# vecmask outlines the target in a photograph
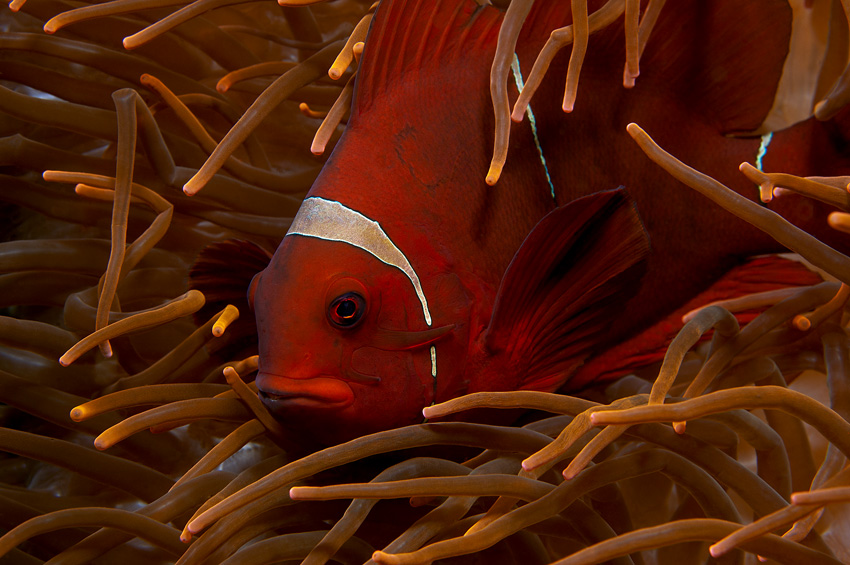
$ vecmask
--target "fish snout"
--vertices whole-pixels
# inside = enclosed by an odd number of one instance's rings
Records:
[[[345,408],[354,402],[354,394],[350,386],[344,381],[338,378],[321,376],[308,378],[294,378],[266,372],[260,372],[256,379],[260,399],[267,408],[274,414],[280,414],[289,410],[301,408],[316,409],[331,409],[336,410]]]

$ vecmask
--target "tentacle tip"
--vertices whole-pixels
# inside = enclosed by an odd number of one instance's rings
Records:
[[[578,473],[571,470],[570,471],[569,467],[563,470],[562,474],[563,478],[568,481],[573,479]]]
[[[306,500],[310,498],[305,495],[305,491],[307,491],[309,487],[291,487],[289,493],[289,495],[292,500]]]
[[[842,212],[834,211],[828,215],[827,220],[829,226],[836,229],[842,229],[847,222],[848,218],[850,218],[850,214]]]
[[[66,367],[73,363],[74,359],[73,357],[67,355],[67,352],[66,354],[59,358],[59,364],[64,367]]]
[[[187,531],[187,529],[185,529],[181,532],[180,537],[180,541],[183,543],[189,543],[192,539],[193,536],[191,532]]]
[[[240,378],[238,373],[233,366],[225,366],[222,372],[228,384],[230,384],[236,380]]]
[[[709,551],[710,555],[714,558],[718,558],[724,554],[725,552],[723,548],[719,543],[715,543],[709,547]]]
[[[812,323],[810,319],[804,315],[797,315],[792,319],[792,324],[797,330],[802,331],[807,331],[811,329]]]
[[[498,163],[491,164],[491,165],[485,178],[485,182],[490,186],[494,186],[498,181],[501,175],[503,165]]]
[[[510,117],[513,122],[519,123],[523,121],[526,113],[527,105],[521,104],[518,100],[513,109]]]
[[[391,565],[397,562],[397,560],[393,559],[394,556],[379,550],[372,553],[372,561],[381,564],[387,565]]]
[[[113,350],[110,343],[107,339],[107,341],[101,342],[98,347],[102,355],[106,358],[111,358],[113,354]]]
[[[122,43],[123,47],[128,50],[132,50],[139,46],[140,44],[136,38],[135,40],[135,36],[130,36],[123,38]]]
[[[639,70],[635,72],[629,72],[628,65],[624,68],[623,79],[623,86],[626,88],[633,88],[635,85],[636,79],[640,74]]]
[[[566,113],[570,113],[573,111],[575,102],[573,101],[565,101],[563,105],[562,106],[562,111]]]
[[[94,446],[97,450],[102,451],[108,449],[112,444],[108,442],[104,439],[98,437],[93,441]]]
[[[673,424],[673,428],[676,433],[680,435],[684,434],[686,431],[686,423],[684,422],[676,422],[674,423]]]
[[[414,496],[409,499],[409,505],[413,508],[417,508],[425,506],[431,505],[435,498],[431,496]]]
[[[521,466],[523,471],[527,472],[531,472],[533,471],[542,464],[538,458],[534,456],[530,456],[521,462]]]
[[[342,75],[342,73],[340,69],[333,67],[331,67],[328,71],[328,76],[332,79],[334,80],[338,80]]]
[[[324,152],[326,147],[324,143],[319,143],[317,144],[315,143],[311,145],[311,149],[310,150],[313,155],[317,156],[321,156]]]
[[[821,121],[829,120],[830,116],[828,110],[828,99],[824,99],[814,104],[813,114],[815,118]]]
[[[59,30],[61,26],[55,22],[54,23],[54,18],[45,23],[43,27],[43,31],[48,34],[54,34]],[[11,9],[11,3],[10,6]]]
[[[626,127],[627,132],[629,133],[632,138],[635,138],[643,132],[642,128],[637,124],[631,121]]]
[[[72,420],[76,422],[80,422],[86,419],[86,412],[81,406],[77,406],[70,411],[69,415]]]
[[[221,337],[225,332],[231,323],[237,319],[238,319],[239,313],[233,306],[233,310],[237,311],[231,320],[229,315],[228,317],[223,316],[215,322],[211,330],[212,335],[215,337]]]

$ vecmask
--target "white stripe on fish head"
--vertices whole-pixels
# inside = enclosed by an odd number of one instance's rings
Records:
[[[326,240],[346,243],[366,251],[384,263],[399,269],[409,278],[421,303],[426,324],[430,327],[433,323],[419,277],[405,255],[391,240],[379,223],[352,209],[338,202],[317,197],[311,197],[304,200],[286,235],[298,235]],[[436,350],[431,346],[432,376],[436,379]]]

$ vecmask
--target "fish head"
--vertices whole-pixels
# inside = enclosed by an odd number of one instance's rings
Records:
[[[422,408],[434,402],[437,392],[436,349],[447,355],[441,359],[443,365],[462,366],[462,337],[458,331],[463,312],[447,312],[426,302],[421,284],[431,288],[432,278],[414,284],[405,270],[378,259],[372,252],[344,241],[324,239],[298,232],[296,220],[266,269],[254,277],[248,295],[257,321],[259,349],[258,391],[265,406],[284,425],[310,441],[328,445],[381,430],[422,422]],[[439,323],[454,315],[454,323]],[[440,302],[457,304],[457,300],[446,299]]]

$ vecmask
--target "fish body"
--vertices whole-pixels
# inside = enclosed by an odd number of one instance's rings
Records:
[[[508,162],[496,187],[484,184],[493,144],[492,105],[487,87],[501,19],[499,11],[470,2],[385,0],[377,10],[360,68],[351,119],[340,141],[266,269],[254,278],[248,295],[256,316],[260,357],[257,384],[264,403],[280,421],[320,443],[332,444],[378,430],[422,422],[421,408],[473,391],[526,389],[552,391],[562,387],[587,359],[682,303],[742,257],[776,249],[771,239],[720,211],[667,176],[628,141],[624,124],[634,120],[675,146],[680,140],[688,151],[679,156],[723,180],[731,175],[722,167],[755,158],[758,140],[725,138],[722,133],[756,128],[771,104],[769,95],[781,71],[783,26],[768,31],[758,56],[772,64],[753,78],[749,68],[737,69],[730,78],[756,90],[733,101],[750,103],[742,108],[709,107],[717,91],[688,102],[688,91],[705,88],[688,60],[677,42],[729,45],[729,37],[687,39],[703,15],[698,2],[682,2],[663,16],[655,33],[668,39],[644,55],[644,72],[633,92],[622,90],[622,31],[606,30],[593,36],[574,113],[565,117],[555,102],[563,91],[562,80],[548,78],[531,104],[538,117],[536,131],[526,123],[513,126]],[[519,67],[529,69],[550,30],[570,22],[569,8],[550,2],[531,13],[516,48]],[[729,17],[737,2],[719,2],[719,17]],[[738,9],[739,28],[747,27],[747,9]],[[756,193],[745,181],[733,179],[732,185]],[[808,219],[814,227],[820,216],[813,212]],[[685,25],[673,18],[684,13]]]

